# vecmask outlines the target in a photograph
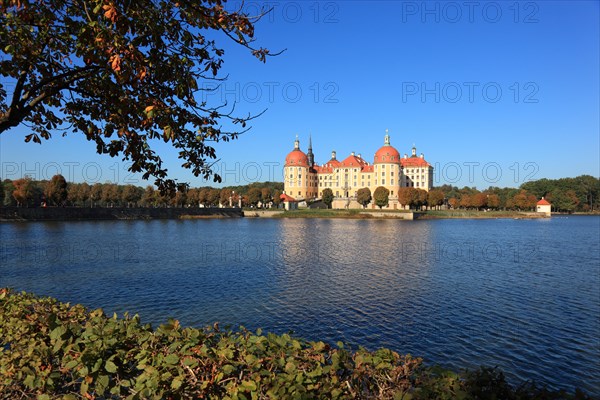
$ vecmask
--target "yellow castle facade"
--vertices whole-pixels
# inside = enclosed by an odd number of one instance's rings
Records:
[[[377,187],[382,186],[389,190],[389,203],[388,208],[398,208],[402,206],[398,201],[398,193],[400,188],[411,187],[428,191],[432,188],[433,180],[433,167],[425,159],[423,154],[417,156],[414,145],[411,154],[402,156],[390,143],[390,137],[386,132],[383,146],[376,152],[372,163],[366,160],[359,154],[352,153],[343,160],[338,160],[336,152],[332,150],[330,160],[320,165],[314,162],[311,139],[306,154],[301,150],[298,138],[294,141],[294,148],[286,157],[284,167],[284,193],[299,201],[312,201],[322,197],[323,190],[327,188],[331,189],[334,195],[333,208],[362,208],[356,200],[358,190],[362,188],[369,188],[372,195]]]

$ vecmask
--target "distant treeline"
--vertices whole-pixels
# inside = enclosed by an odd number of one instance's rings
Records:
[[[587,212],[600,210],[600,179],[587,175],[583,175],[574,178],[544,179],[524,183],[518,188],[508,188],[490,187],[486,190],[480,191],[475,188],[465,187],[461,189],[450,185],[445,185],[435,188],[429,192],[429,197],[434,197],[437,202],[430,202],[431,206],[446,204],[449,208],[474,209],[529,210],[535,208],[537,201],[544,197],[552,206],[552,211],[565,212]]]
[[[284,183],[278,182],[259,182],[246,185],[230,186],[222,188],[205,187],[191,188],[167,197],[151,186],[144,188],[133,185],[119,185],[112,183],[96,183],[92,185],[85,183],[67,183],[62,175],[56,175],[49,181],[35,181],[28,178],[13,180],[5,180],[0,183],[0,204],[8,206],[36,207],[45,206],[110,207],[196,207],[239,206],[241,200],[242,206],[279,205]],[[482,191],[475,188],[446,185],[434,188],[428,192],[414,188],[403,188],[398,194],[402,203],[415,208],[427,207],[431,209],[441,208],[464,209],[525,210],[534,210],[538,200],[543,197],[551,203],[553,211],[571,212],[580,211],[584,212],[600,210],[600,179],[586,174],[575,178],[548,179],[526,182],[518,188],[501,188],[492,186]]]
[[[0,183],[0,204],[7,206],[36,207],[51,206],[102,207],[214,207],[221,205],[226,206],[238,206],[241,198],[241,206],[255,206],[260,203],[278,205],[280,201],[279,197],[283,191],[283,183],[273,182],[263,182],[240,186],[232,186],[221,188],[206,187],[190,188],[184,191],[179,191],[172,196],[164,195],[150,185],[144,188],[133,185],[120,185],[113,183],[96,183],[92,185],[85,183],[68,183],[62,175],[55,175],[50,181],[35,181],[27,177],[15,180],[5,180]]]

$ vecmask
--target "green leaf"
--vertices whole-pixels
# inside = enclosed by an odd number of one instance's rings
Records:
[[[116,373],[118,369],[116,365],[111,361],[110,360],[106,362],[105,366],[105,370],[110,373]]]
[[[56,340],[60,338],[66,331],[67,330],[66,327],[62,326],[59,326],[52,330],[52,331],[50,334],[50,339],[52,340]]]
[[[257,390],[257,386],[255,382],[253,381],[242,381],[241,385],[240,385],[243,390],[246,391],[255,391]]]
[[[178,377],[177,377],[175,378],[174,378],[171,384],[171,388],[175,390],[178,390],[181,386],[183,383],[183,382],[182,378]]]
[[[27,375],[27,376],[23,382],[23,384],[31,389],[34,389],[35,387],[35,375]]]
[[[164,358],[164,362],[167,364],[173,365],[178,363],[179,362],[179,358],[177,355],[173,354],[169,354]]]
[[[222,367],[222,371],[227,375],[231,374],[236,369],[233,365],[227,364]]]
[[[109,382],[109,377],[106,375],[101,375],[97,378],[95,388],[98,393],[103,394],[108,386]]]

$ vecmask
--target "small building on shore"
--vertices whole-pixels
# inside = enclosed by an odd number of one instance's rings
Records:
[[[536,207],[536,212],[543,213],[548,214],[546,215],[551,215],[551,203],[549,203],[543,196],[542,199],[537,202]]]
[[[281,199],[284,205],[284,209],[286,210],[290,210],[297,209],[298,207],[298,201],[292,197],[284,193],[280,195],[280,199]]]

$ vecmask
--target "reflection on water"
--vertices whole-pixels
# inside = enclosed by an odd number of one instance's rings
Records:
[[[281,333],[291,331],[300,337],[365,346],[372,349],[383,346],[402,352],[425,356],[427,360],[455,368],[474,368],[481,364],[501,366],[512,379],[534,379],[567,389],[577,385],[600,396],[600,346],[598,340],[600,328],[599,218],[577,218],[541,220],[449,220],[427,221],[300,219],[277,220],[257,219],[166,221],[123,221],[52,223],[0,224],[0,284],[118,313],[139,312],[144,322],[161,323],[174,316],[187,325],[203,326],[215,322]]]

